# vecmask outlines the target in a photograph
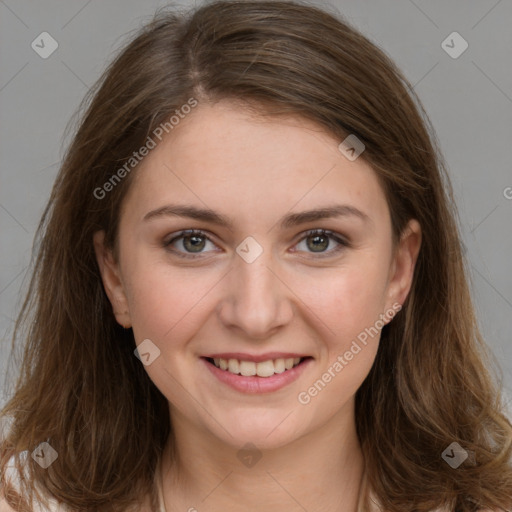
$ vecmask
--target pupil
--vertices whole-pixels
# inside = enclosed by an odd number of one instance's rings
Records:
[[[321,251],[326,249],[328,245],[328,238],[324,235],[313,235],[311,239],[315,242],[314,243],[310,248],[317,252],[321,252]],[[319,241],[319,240],[323,240],[323,243],[317,244],[315,243]]]
[[[191,235],[189,236],[184,238],[184,244],[187,249],[193,248],[192,252],[198,252],[204,248],[205,241],[203,237],[195,235]],[[191,245],[190,245],[186,242],[191,242]],[[197,251],[193,249],[198,249]]]

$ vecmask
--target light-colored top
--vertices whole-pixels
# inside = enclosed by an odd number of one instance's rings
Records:
[[[68,512],[68,508],[58,502],[54,499],[49,497],[48,500],[49,506],[45,508],[42,504],[36,503],[33,504],[33,512]],[[6,479],[16,490],[20,491],[20,483],[19,474],[14,464],[14,457],[11,457],[6,467]],[[156,467],[155,476],[158,492],[158,512],[166,512],[164,505],[162,484],[161,463],[161,459]],[[365,472],[361,484],[359,504],[358,512],[362,512],[362,498],[369,489],[368,481]],[[379,502],[374,493],[370,491],[370,508],[371,512],[383,512],[383,509],[379,506]],[[2,482],[0,482],[0,512],[13,512],[2,497]],[[20,460],[25,461],[29,454],[28,450],[20,453]],[[446,509],[438,508],[431,512],[450,512]],[[27,467],[25,467],[25,475],[27,475]],[[480,512],[492,512],[488,510]]]
[[[38,502],[33,501],[32,506],[33,512],[69,512],[69,508],[46,494],[37,485],[37,490],[47,498],[48,506]],[[19,472],[15,464],[15,459],[13,455],[9,460],[6,466],[5,475],[5,480],[19,493],[21,489],[21,484]],[[161,472],[161,465],[159,461],[156,468],[155,476],[158,492],[158,512],[166,512],[164,507]],[[0,512],[14,512],[12,508],[8,506],[3,497],[3,482],[0,480]],[[27,459],[30,455],[28,450],[20,453],[20,461],[22,462],[25,476],[28,480],[28,466],[26,465]]]

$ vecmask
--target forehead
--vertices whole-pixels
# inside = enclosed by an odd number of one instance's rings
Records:
[[[144,159],[136,170],[136,175],[127,199],[141,216],[144,208],[161,206],[179,201],[228,213],[238,219],[253,222],[257,219],[275,220],[276,212],[301,210],[341,202],[354,204],[372,216],[387,216],[387,206],[383,190],[373,169],[361,157],[351,162],[338,150],[339,140],[316,123],[300,117],[257,116],[236,104],[224,101],[214,105],[201,104],[181,120]]]

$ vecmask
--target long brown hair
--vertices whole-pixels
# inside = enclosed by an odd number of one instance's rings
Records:
[[[94,232],[105,229],[107,246],[115,248],[121,203],[136,173],[136,167],[113,185],[104,198],[98,192],[159,126],[192,98],[201,103],[230,98],[264,115],[296,114],[314,121],[341,140],[353,133],[367,146],[363,155],[378,175],[388,200],[395,243],[410,218],[418,219],[422,229],[422,243],[411,291],[402,309],[383,330],[375,363],[356,395],[356,422],[371,487],[386,510],[424,512],[443,505],[460,512],[512,506],[512,425],[502,412],[498,383],[489,369],[494,362],[479,332],[468,287],[451,186],[430,123],[413,89],[386,55],[341,18],[301,1],[216,1],[182,14],[176,10],[159,12],[119,54],[84,100],[82,118],[64,159],[37,233],[32,281],[13,336],[25,343],[22,367],[14,393],[1,413],[13,422],[1,450],[3,471],[9,457],[48,441],[60,456],[46,471],[28,458],[32,472],[26,483],[27,493],[36,484],[74,510],[123,511],[153,493],[156,463],[172,431],[167,402],[134,356],[134,335],[117,324],[102,285],[92,243]],[[442,452],[455,441],[472,456],[456,470],[443,460]],[[5,488],[9,503],[20,510],[29,505],[16,502],[13,489]]]

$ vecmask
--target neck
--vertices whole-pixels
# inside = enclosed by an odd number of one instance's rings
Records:
[[[284,506],[286,510],[314,510],[320,512],[357,512],[359,495],[364,466],[364,460],[356,431],[353,414],[336,414],[327,424],[283,446],[248,453],[245,459],[239,448],[227,444],[196,426],[191,424],[174,410],[171,414],[174,436],[175,453],[171,460],[171,445],[169,441],[163,455],[162,472],[164,500],[167,512],[176,510],[226,512],[243,509],[249,512],[282,512]]]

